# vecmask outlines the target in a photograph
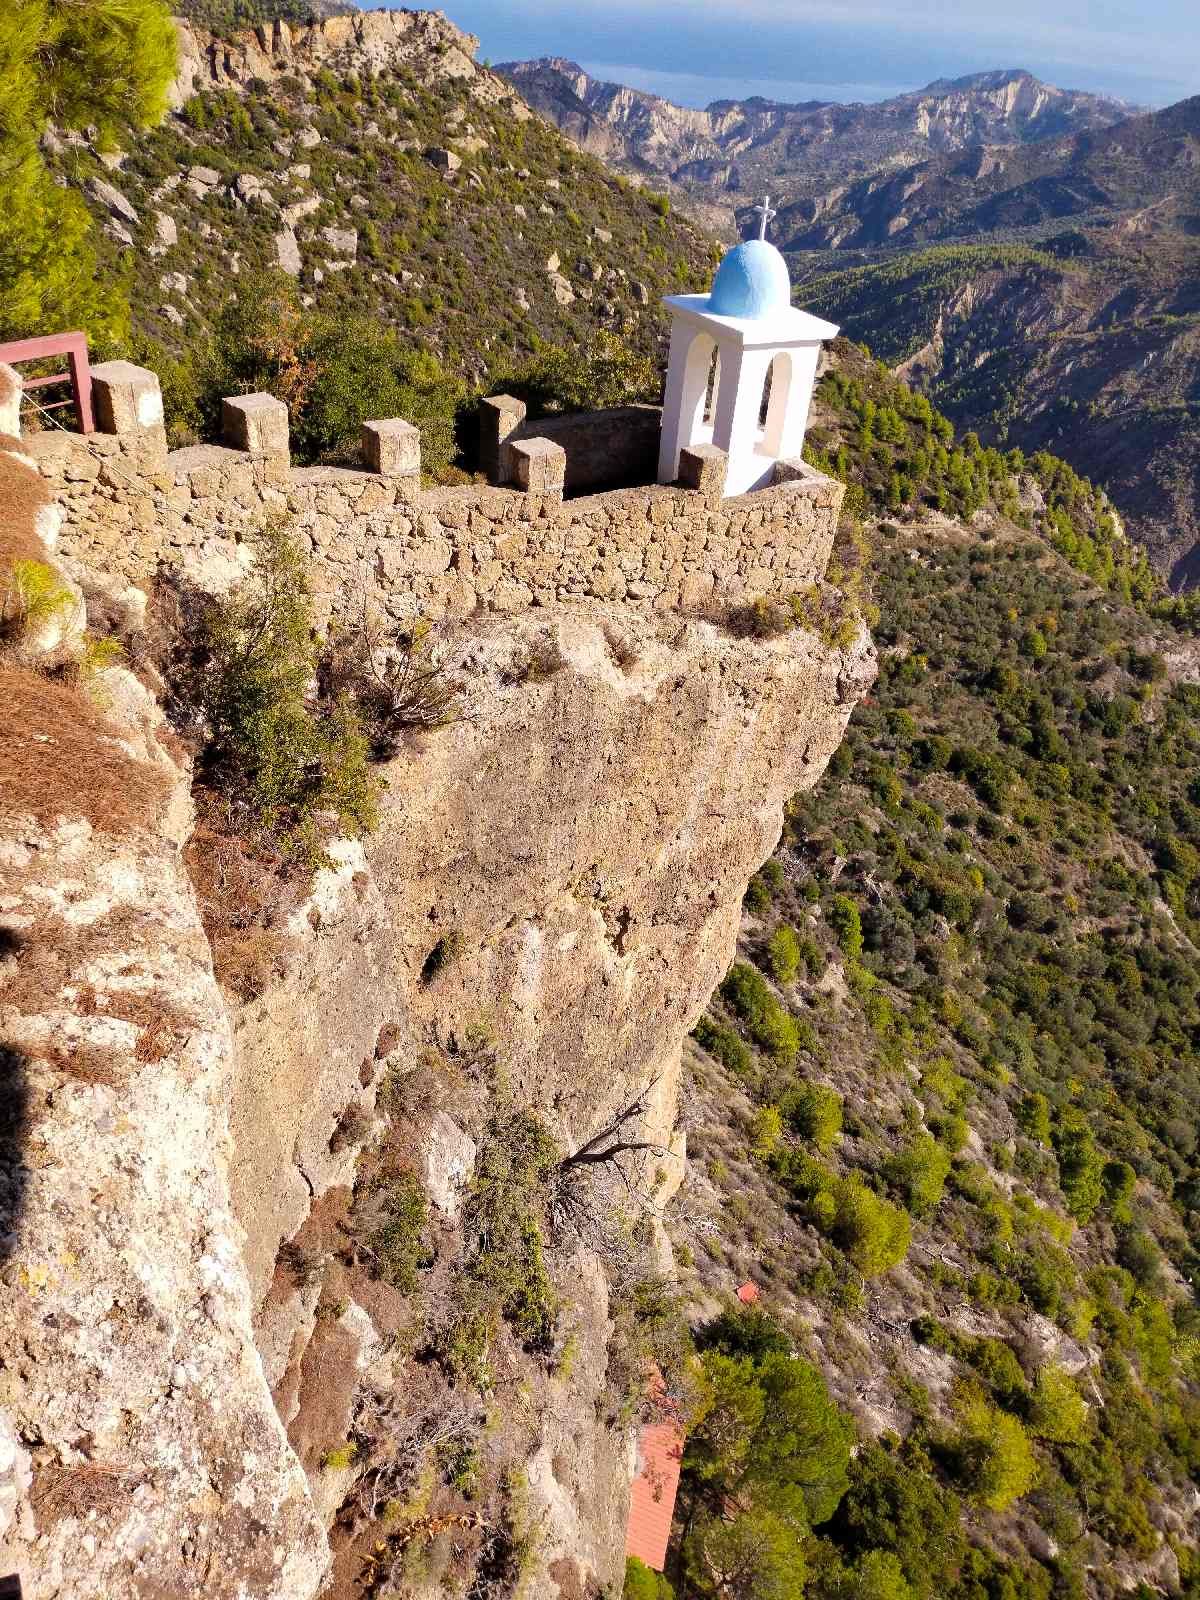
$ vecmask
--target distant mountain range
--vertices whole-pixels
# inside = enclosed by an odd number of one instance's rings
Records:
[[[666,180],[689,193],[691,199],[730,214],[768,191],[787,200],[819,195],[877,172],[902,168],[934,155],[984,144],[1021,144],[1109,127],[1136,108],[1100,95],[1058,89],[1021,70],[985,72],[953,80],[938,80],[923,89],[875,104],[786,103],[757,98],[715,101],[702,111],[677,106],[656,96],[591,77],[580,65],[558,57],[503,64],[498,68],[532,106],[585,149],[635,173]]]
[[[1161,570],[1178,586],[1200,584],[1200,97],[1147,114],[1102,96],[1054,88],[1021,71],[990,72],[948,81],[874,105],[785,105],[759,100],[714,103],[701,112],[591,78],[569,61],[510,63],[499,69],[535,107],[577,141],[647,180],[672,186],[678,200],[710,223],[749,226],[749,206],[768,190],[780,212],[771,233],[788,256],[802,303],[827,315],[922,387],[954,420],[990,441],[1054,450],[1110,489]]]

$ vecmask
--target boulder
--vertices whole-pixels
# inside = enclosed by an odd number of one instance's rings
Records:
[[[426,1138],[423,1159],[423,1180],[432,1203],[445,1217],[452,1219],[457,1215],[461,1194],[474,1174],[477,1152],[476,1143],[444,1112],[440,1111],[435,1114]]]
[[[321,236],[330,249],[337,253],[348,257],[352,260],[356,258],[358,237],[357,229],[341,229],[331,226],[327,226],[321,229]]]
[[[291,227],[287,227],[276,234],[274,239],[277,264],[282,271],[293,277],[300,275],[302,260],[296,235]]]
[[[318,210],[322,202],[319,196],[311,196],[281,209],[281,218],[288,229],[294,229],[298,222]]]
[[[114,187],[103,180],[96,178],[89,183],[88,190],[92,197],[103,206],[112,218],[128,223],[137,224],[139,220],[139,214],[130,202]]]
[[[431,147],[425,151],[425,157],[429,164],[444,173],[451,174],[459,170],[462,165],[462,158],[456,152],[444,147]]]

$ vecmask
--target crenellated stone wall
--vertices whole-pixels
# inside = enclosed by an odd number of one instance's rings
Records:
[[[85,436],[57,431],[35,435],[22,444],[52,488],[63,517],[57,551],[66,568],[143,589],[160,568],[180,569],[208,589],[224,589],[246,570],[248,532],[273,515],[285,515],[308,549],[320,620],[361,604],[364,586],[373,604],[390,616],[462,617],[477,610],[508,611],[576,599],[634,602],[650,608],[696,610],[804,588],[825,574],[845,488],[801,462],[779,464],[772,486],[723,501],[720,452],[685,460],[681,484],[618,489],[563,499],[571,467],[566,449],[552,439],[527,434],[506,448],[516,487],[472,484],[422,490],[417,431],[397,422],[366,424],[363,454],[383,470],[290,466],[285,407],[267,397],[242,397],[226,403],[226,433],[251,448],[205,445],[168,452],[154,375],[121,362],[95,368],[98,414],[112,431]],[[586,438],[586,418],[575,418],[563,437]]]

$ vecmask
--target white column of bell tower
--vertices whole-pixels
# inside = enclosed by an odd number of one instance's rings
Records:
[[[673,482],[678,475],[680,451],[703,440],[705,427],[704,414],[713,347],[713,340],[701,330],[683,321],[677,314],[673,320],[664,400],[658,476],[658,482]]]
[[[770,479],[774,463],[758,450],[760,438],[759,415],[765,380],[776,352],[772,349],[747,348],[740,345],[723,352],[721,384],[716,399],[712,442],[727,452],[726,496],[744,493]]]

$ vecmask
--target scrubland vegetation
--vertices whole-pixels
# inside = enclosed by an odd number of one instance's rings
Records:
[[[849,482],[849,515],[867,519],[881,672],[817,790],[792,802],[778,852],[750,885],[739,958],[698,1028],[692,1150],[697,1194],[680,1202],[693,1220],[705,1194],[717,1209],[715,1231],[680,1226],[684,1280],[727,1289],[751,1275],[798,1350],[815,1363],[864,1438],[830,1515],[796,1524],[808,1596],[1058,1597],[1115,1592],[1121,1570],[1164,1573],[1188,1595],[1200,1584],[1190,1506],[1200,1468],[1198,1064],[1200,973],[1200,739],[1191,652],[1103,496],[1055,459],[983,450],[852,347],[841,346],[838,367],[821,383],[811,456]],[[681,1595],[800,1594],[799,1562],[781,1559],[793,1587],[765,1576],[739,1591],[698,1563],[684,1494],[672,1576]],[[707,1458],[701,1429],[688,1451],[689,1483]],[[738,1308],[720,1326],[753,1331],[760,1318]],[[871,1379],[854,1382],[869,1346]],[[768,1570],[771,1538],[755,1543]]]

